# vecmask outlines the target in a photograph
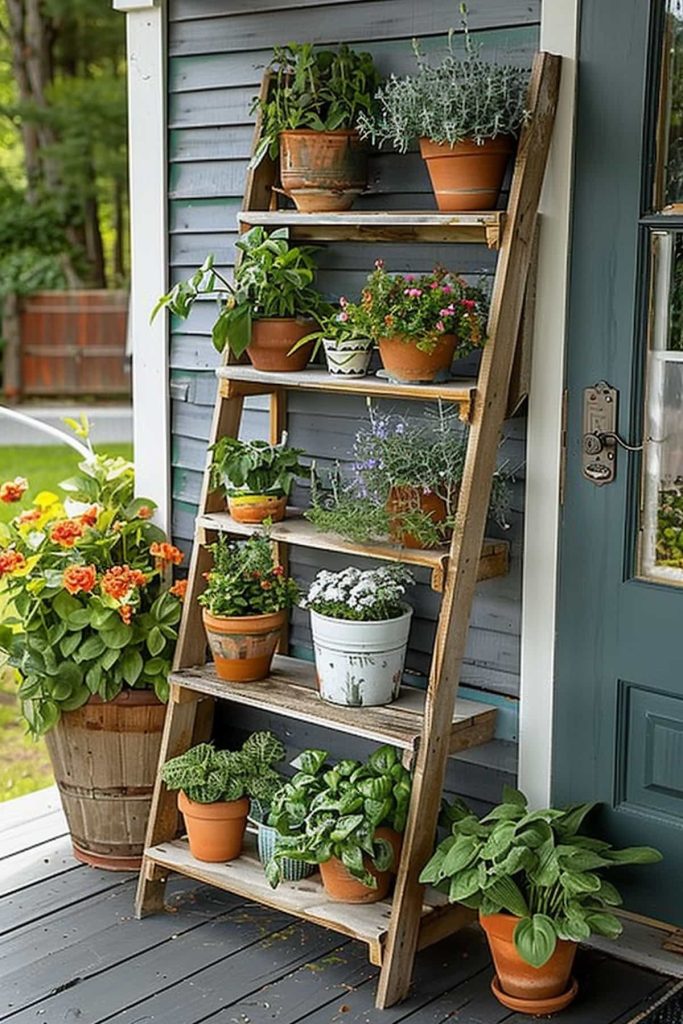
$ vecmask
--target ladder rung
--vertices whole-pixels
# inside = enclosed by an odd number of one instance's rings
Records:
[[[219,679],[213,665],[185,669],[171,673],[170,682],[183,688],[235,703],[362,737],[380,743],[389,743],[414,754],[420,741],[426,693],[414,687],[402,686],[399,698],[390,705],[358,708],[333,704],[322,700],[317,690],[315,664],[302,660],[276,655],[270,676],[266,680],[250,683],[229,684]],[[458,697],[452,721],[450,747],[451,754],[488,742],[494,735],[496,707]]]

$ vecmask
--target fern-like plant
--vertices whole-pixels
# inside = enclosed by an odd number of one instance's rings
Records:
[[[169,789],[183,791],[190,800],[200,803],[214,803],[220,801],[235,801],[247,795],[269,804],[284,783],[284,779],[272,766],[285,758],[285,748],[271,732],[258,732],[250,735],[239,751],[216,750],[212,743],[202,743],[166,763],[162,769],[162,778]]]
[[[399,78],[393,75],[378,91],[375,98],[375,109],[359,114],[358,125],[361,137],[370,139],[373,144],[389,143],[400,152],[405,152],[413,140],[422,138],[452,146],[467,139],[480,144],[499,135],[517,136],[526,118],[525,99],[529,76],[528,69],[484,59],[469,34],[464,4],[461,8],[463,16],[465,54],[458,57],[453,48],[453,31],[449,32],[447,54],[439,65],[432,67],[421,52],[417,41],[412,42],[419,70],[415,75]]]

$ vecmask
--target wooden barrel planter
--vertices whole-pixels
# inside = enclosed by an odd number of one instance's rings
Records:
[[[158,763],[165,708],[152,692],[143,690],[125,690],[109,703],[94,695],[81,709],[62,714],[59,722],[45,737],[71,835],[75,858],[91,865],[111,870],[136,870],[140,866],[147,822]]]

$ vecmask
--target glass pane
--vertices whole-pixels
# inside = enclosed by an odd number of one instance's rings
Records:
[[[683,584],[683,232],[654,232],[652,245],[653,265],[650,325],[650,350],[648,354],[644,473],[644,492],[641,555],[641,571],[650,578]]]
[[[662,79],[659,124],[657,185],[655,204],[658,209],[683,203],[683,0],[666,0],[666,10],[662,65]]]

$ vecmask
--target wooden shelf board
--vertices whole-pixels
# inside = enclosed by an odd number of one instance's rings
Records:
[[[278,389],[342,393],[367,396],[377,399],[441,400],[460,404],[460,419],[469,420],[477,391],[476,384],[472,379],[460,379],[441,383],[419,384],[398,384],[371,374],[363,377],[350,378],[333,375],[322,369],[312,367],[299,372],[270,372],[260,371],[247,364],[224,365],[216,369],[222,397],[229,398],[241,395],[272,393]]]
[[[333,213],[306,213],[292,210],[245,210],[237,215],[242,231],[257,224],[268,228],[289,227],[291,239],[310,241],[367,241],[382,242],[415,241],[487,244],[491,248],[499,248],[505,219],[505,211],[440,212],[436,211],[372,211],[356,210]]]
[[[318,696],[314,663],[276,655],[270,676],[266,680],[250,683],[231,684],[220,680],[212,664],[194,668],[184,668],[171,674],[171,682],[187,689],[214,697],[355,735],[377,742],[391,744],[414,754],[421,739],[425,698],[425,692],[413,687],[402,687],[399,698],[390,705],[358,708],[327,703]],[[451,730],[450,750],[451,754],[488,742],[493,737],[496,713],[495,706],[458,698],[455,707]]]
[[[192,856],[186,838],[163,843],[147,849],[145,855],[146,859],[161,867],[223,890],[342,933],[369,945],[371,962],[381,964],[382,947],[389,925],[392,904],[390,899],[371,904],[344,904],[331,901],[326,896],[318,873],[299,882],[282,882],[276,889],[272,889],[265,878],[263,867],[256,854],[254,838],[246,834],[244,852],[238,859],[224,863],[210,863],[197,860]],[[432,889],[426,889],[421,916],[425,924],[433,915],[438,916],[449,908],[444,895]]]
[[[333,551],[389,561],[399,561],[407,564],[424,566],[432,570],[432,587],[438,591],[442,589],[448,562],[448,552],[447,548],[435,549],[411,549],[388,543],[376,542],[358,544],[333,533],[319,531],[294,508],[289,508],[285,520],[272,526],[270,531],[273,541],[314,549]],[[504,575],[509,571],[509,542],[494,540],[485,540],[482,549],[478,579],[482,580]],[[259,524],[245,524],[236,522],[227,512],[215,512],[199,516],[196,521],[198,529],[220,532],[235,536],[249,536],[263,529]]]

